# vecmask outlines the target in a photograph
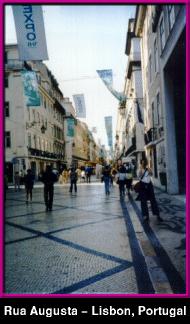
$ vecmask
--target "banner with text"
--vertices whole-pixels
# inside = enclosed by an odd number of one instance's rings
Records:
[[[74,137],[74,128],[75,122],[73,118],[68,118],[67,121],[67,136],[72,137]]]
[[[40,97],[38,89],[38,85],[36,75],[36,73],[31,71],[22,71],[21,73],[22,77],[24,90],[24,94],[26,99],[26,106],[40,106]]]
[[[111,149],[113,145],[112,136],[112,116],[108,116],[104,117],[105,119],[105,125],[108,141],[108,145]]]
[[[19,55],[19,59],[24,61],[25,60],[47,60],[48,58],[46,41],[44,25],[43,20],[42,7],[38,5],[33,6],[25,4],[27,5],[14,5],[12,6],[15,24],[18,45]]]
[[[124,102],[126,100],[126,96],[121,92],[119,92],[114,89],[113,88],[113,77],[112,70],[110,69],[108,70],[97,70],[97,72],[99,76],[104,83],[108,89],[120,102]]]
[[[79,118],[86,118],[86,110],[84,96],[83,94],[75,94],[77,95],[73,95],[74,103],[75,103],[76,115]]]

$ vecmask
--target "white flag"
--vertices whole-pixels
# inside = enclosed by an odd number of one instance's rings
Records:
[[[12,7],[14,16],[17,38],[19,54],[19,59],[24,61],[25,60],[47,60],[48,58],[46,42],[44,25],[43,20],[42,7],[38,5],[33,5],[35,6],[24,4],[26,5],[13,5]]]
[[[76,115],[79,118],[86,118],[86,109],[85,105],[84,96],[83,94],[75,94],[77,95],[73,95],[74,103],[75,103]]]

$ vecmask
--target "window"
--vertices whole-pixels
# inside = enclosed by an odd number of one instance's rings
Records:
[[[154,123],[155,116],[154,118],[155,114],[154,107],[154,101],[152,104],[152,126],[154,129],[155,124]]]
[[[9,106],[9,102],[5,102],[5,115],[6,117],[10,117],[10,111]]]
[[[6,131],[5,134],[5,147],[7,148],[11,148],[11,135],[10,131]]]
[[[41,150],[41,140],[39,136],[38,141],[38,149]]]
[[[34,135],[33,139],[34,143],[34,147],[36,150],[37,146],[36,135]]]
[[[8,53],[9,52],[5,51],[4,60],[4,64],[7,64],[8,60]]]
[[[159,125],[160,121],[160,94],[158,93],[156,97],[156,110],[154,116],[154,123],[157,127]]]
[[[166,6],[168,7],[168,12],[169,26],[169,30],[170,30],[172,29],[175,22],[175,14],[174,5],[170,5]]]
[[[30,108],[27,108],[28,118],[29,122],[30,120]]]
[[[8,88],[9,85],[8,80],[8,74],[5,74],[5,88]]]
[[[150,54],[149,61],[149,80],[151,84],[152,78],[152,58]]]
[[[161,45],[161,49],[162,51],[165,45],[165,35],[164,26],[164,22],[163,17],[160,24],[160,39]]]
[[[32,134],[28,133],[28,147],[31,148],[31,135]]]
[[[158,53],[157,40],[155,40],[154,45],[154,69],[156,73],[158,70]]]
[[[33,113],[33,121],[36,122],[36,116],[34,108],[32,111]]]

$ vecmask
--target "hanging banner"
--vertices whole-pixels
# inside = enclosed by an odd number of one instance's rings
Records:
[[[74,128],[75,122],[73,118],[68,118],[67,121],[67,136],[72,137],[74,137]]]
[[[124,102],[126,99],[126,97],[124,93],[114,90],[112,85],[113,83],[113,76],[111,68],[110,70],[96,70],[96,71],[101,79],[104,83],[108,89],[120,102]]]
[[[83,94],[75,94],[77,95],[73,95],[74,103],[75,103],[76,115],[79,118],[86,118],[86,109],[85,105],[84,96]]]
[[[22,79],[23,80],[24,92],[26,99],[26,106],[40,106],[40,97],[38,89],[38,85],[36,75],[36,73],[31,71],[21,71]]]
[[[45,36],[45,32],[43,20],[42,7],[38,5],[33,5],[35,6],[25,4],[27,5],[14,5],[12,6],[15,23],[17,38],[19,54],[19,58],[21,61],[34,60],[47,60],[48,58],[46,40]]]
[[[108,116],[104,117],[105,119],[105,125],[108,141],[108,147],[109,145],[111,149],[113,145],[112,136],[112,116]]]
[[[106,70],[97,70],[97,72],[99,76],[105,84],[107,86],[111,86],[112,88],[113,81],[113,77],[112,70],[110,69]]]

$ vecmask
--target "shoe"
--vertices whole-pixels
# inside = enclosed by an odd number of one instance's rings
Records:
[[[160,222],[163,222],[164,221],[163,218],[162,218],[159,216],[157,216],[157,220]]]

